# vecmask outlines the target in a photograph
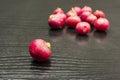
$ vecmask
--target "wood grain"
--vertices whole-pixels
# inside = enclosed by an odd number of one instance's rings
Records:
[[[109,76],[114,74],[114,76],[118,75],[120,73],[117,71],[113,71],[112,68],[118,63],[116,63],[112,60],[104,59],[106,60],[96,59],[82,59],[75,57],[74,58],[70,57],[64,57],[57,55],[56,56],[52,56],[50,60],[48,62],[44,63],[40,63],[35,61],[30,58],[32,57],[26,56],[16,56],[4,57],[0,57],[0,73],[3,79],[4,78],[8,78],[23,79],[29,79],[27,78],[33,79],[37,78],[44,79],[48,79],[50,78],[57,79],[57,78],[66,79],[64,78],[69,79],[88,79],[93,78],[99,80],[106,80],[103,78],[106,78],[109,74]],[[114,66],[113,64],[114,62]],[[110,76],[109,78],[111,78]],[[112,67],[109,67],[110,66]]]

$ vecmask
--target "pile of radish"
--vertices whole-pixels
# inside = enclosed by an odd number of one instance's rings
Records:
[[[74,6],[76,7],[72,7],[71,10],[70,9],[67,13],[63,13],[65,12],[60,8],[55,9],[51,15],[49,16],[48,23],[50,26],[50,28],[55,29],[59,29],[63,28],[64,24],[65,24],[70,28],[72,28],[76,30],[76,33],[84,35],[88,34],[91,30],[91,25],[94,25],[94,28],[99,31],[105,31],[109,29],[110,25],[109,20],[105,17],[105,13],[101,10],[97,10],[93,12],[92,8],[89,6],[85,6],[82,8],[78,7],[80,6]]]

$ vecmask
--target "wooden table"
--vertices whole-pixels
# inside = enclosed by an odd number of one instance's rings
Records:
[[[25,79],[31,80],[35,79],[36,80],[120,80],[120,19],[119,21],[120,15],[120,9],[119,11],[120,5],[120,0],[1,0],[0,3],[0,80],[27,80]],[[66,13],[71,7],[76,6],[80,6],[82,7],[86,5],[91,6],[94,12],[97,9],[103,10],[106,14],[106,16],[109,20],[111,25],[110,29],[106,32],[98,32],[94,30],[96,29],[92,29],[91,33],[86,36],[77,36],[74,29],[69,29],[65,28],[61,30],[50,30],[48,25],[47,20],[52,11],[58,7],[61,7]],[[33,60],[30,56],[28,50],[29,43],[34,39],[36,39],[37,38],[41,38],[45,40],[50,42],[52,46],[52,54],[51,58],[48,62],[44,63],[40,63]]]

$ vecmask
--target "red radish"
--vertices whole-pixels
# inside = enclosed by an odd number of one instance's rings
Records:
[[[98,18],[102,17],[103,19],[105,17],[105,13],[104,12],[100,10],[96,10],[93,14]]]
[[[29,50],[31,57],[37,61],[44,62],[42,61],[46,61],[50,58],[51,54],[50,43],[47,42],[41,39],[36,39],[32,41],[29,46]]]
[[[78,15],[82,14],[81,13],[81,8],[77,6],[76,6],[72,8],[77,14]]]
[[[77,16],[77,14],[75,10],[73,9],[71,10],[66,13],[67,18],[68,17],[73,16]]]
[[[81,20],[79,16],[70,16],[72,17],[68,17],[66,20],[66,25],[67,23],[68,27],[73,28],[75,28],[77,24],[77,23],[81,22]]]
[[[81,13],[87,11],[87,12],[91,12],[92,14],[92,8],[89,6],[85,6],[81,9]]]
[[[92,14],[90,14],[86,19],[87,22],[91,24],[93,24],[97,19],[97,17]]]
[[[81,22],[77,24],[76,27],[76,32],[79,34],[83,34],[84,35],[89,33],[91,29],[91,27],[89,23],[85,22]]]
[[[86,18],[92,13],[90,12],[86,11],[82,13],[81,16],[80,16],[83,21],[86,21]]]
[[[54,15],[50,15],[48,21],[48,23],[52,29],[59,29],[63,27],[65,19],[63,16],[64,15],[56,14],[52,14]]]
[[[109,19],[104,18],[100,18],[98,19],[94,22],[94,26],[96,29],[97,30],[101,31],[105,31],[109,29],[110,25],[109,21],[107,20]]]
[[[58,8],[54,10],[53,13],[54,14],[60,13],[64,14],[64,11],[60,8]]]

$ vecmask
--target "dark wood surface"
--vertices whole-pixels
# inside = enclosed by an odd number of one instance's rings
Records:
[[[120,15],[120,9],[119,11],[120,5],[120,0],[65,0],[0,0],[0,80],[27,80],[25,79],[31,80],[35,79],[36,80],[120,80],[120,19],[119,21]],[[54,30],[50,30],[48,24],[47,25],[47,20],[49,16],[55,8],[60,7],[66,12],[67,11],[73,6],[79,6],[83,7],[85,5],[91,6],[94,10],[98,9],[102,10],[106,13],[106,17],[110,20],[111,28],[106,32],[97,32],[93,29],[89,35],[87,36],[80,36],[76,35],[75,31],[70,29],[64,28],[63,30],[59,30],[55,31]],[[46,39],[45,40],[50,42],[52,46],[52,54],[51,58],[48,62],[44,63],[39,63],[33,60],[30,56],[28,50],[28,46],[31,40],[38,38]]]

